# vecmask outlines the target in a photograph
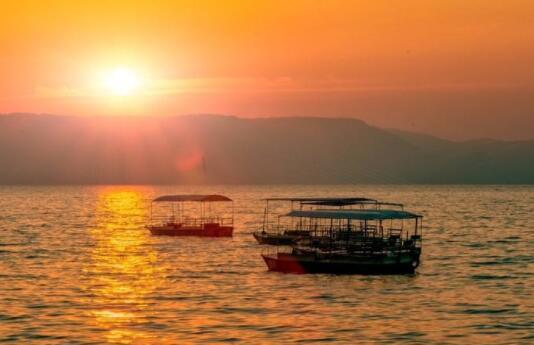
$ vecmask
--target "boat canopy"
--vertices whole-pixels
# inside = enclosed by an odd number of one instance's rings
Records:
[[[285,216],[294,217],[319,218],[334,219],[344,219],[367,220],[379,220],[402,219],[410,219],[421,218],[422,216],[405,211],[397,210],[376,210],[319,210],[303,211],[295,210],[290,212]]]
[[[160,196],[154,199],[153,202],[185,202],[189,201],[200,202],[229,202],[234,200],[222,195],[197,195],[191,194],[193,195],[166,195]]]
[[[341,199],[337,200],[332,200],[310,201],[305,201],[300,203],[304,205],[325,206],[346,206],[360,204],[377,204],[377,201],[373,200],[348,200]]]
[[[264,200],[269,201],[282,201],[301,202],[302,204],[324,206],[343,206],[359,204],[370,203],[376,204],[378,201],[374,199],[365,198],[361,197],[329,197],[325,198],[305,197],[298,197],[296,198],[268,198]]]

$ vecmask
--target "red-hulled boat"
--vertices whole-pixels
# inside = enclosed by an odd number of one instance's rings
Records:
[[[233,219],[234,212],[233,201],[228,197],[221,195],[164,195],[153,200],[151,204],[151,212],[150,223],[147,227],[153,235],[176,236],[221,237],[232,237],[233,233]],[[212,203],[231,203],[231,210],[224,208],[216,210]],[[197,204],[196,212],[191,217],[192,211],[191,204]],[[167,212],[161,212],[163,207],[167,206]]]
[[[269,270],[286,273],[319,273],[342,274],[412,274],[418,266],[420,261],[422,238],[422,216],[402,210],[364,209],[354,210],[323,209],[304,211],[292,211],[286,216],[303,219],[299,226],[310,231],[310,236],[289,247],[281,247],[276,252],[261,254]],[[405,225],[410,219],[413,223],[413,227]]]

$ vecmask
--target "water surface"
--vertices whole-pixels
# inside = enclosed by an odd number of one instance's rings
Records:
[[[126,187],[0,187],[0,341],[21,344],[176,344],[199,343],[378,343],[465,344],[469,343],[532,344],[534,339],[534,187],[509,186],[282,186]],[[256,244],[250,233],[261,225],[263,207],[262,198],[274,196],[319,196],[357,195],[406,203],[407,209],[423,214],[425,218],[422,264],[414,276],[365,276],[287,275],[267,272],[260,256],[263,247]],[[236,200],[236,227],[234,239],[171,238],[151,236],[144,226],[149,215],[149,201],[156,195],[169,193],[222,193]]]

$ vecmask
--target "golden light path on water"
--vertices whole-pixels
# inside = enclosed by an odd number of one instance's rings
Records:
[[[91,284],[88,288],[95,297],[87,301],[93,309],[89,313],[93,318],[94,326],[108,329],[105,337],[108,342],[114,343],[128,344],[148,339],[148,335],[138,328],[134,330],[131,326],[138,322],[144,322],[148,316],[150,309],[146,297],[164,283],[163,268],[157,264],[157,253],[147,243],[147,235],[139,230],[139,224],[143,224],[147,215],[147,208],[140,192],[111,189],[105,189],[98,196],[96,226],[90,229],[90,234],[96,242],[90,258],[89,265],[83,270],[92,277]]]

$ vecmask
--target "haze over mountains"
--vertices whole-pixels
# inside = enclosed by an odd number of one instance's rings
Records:
[[[452,184],[534,184],[534,141],[507,142],[492,140],[454,142],[426,135],[378,128],[355,119],[300,118],[273,118],[247,119],[215,115],[195,115],[168,117],[77,117],[29,114],[9,114],[0,116],[0,184],[150,184],[185,183],[286,184],[405,183]]]

